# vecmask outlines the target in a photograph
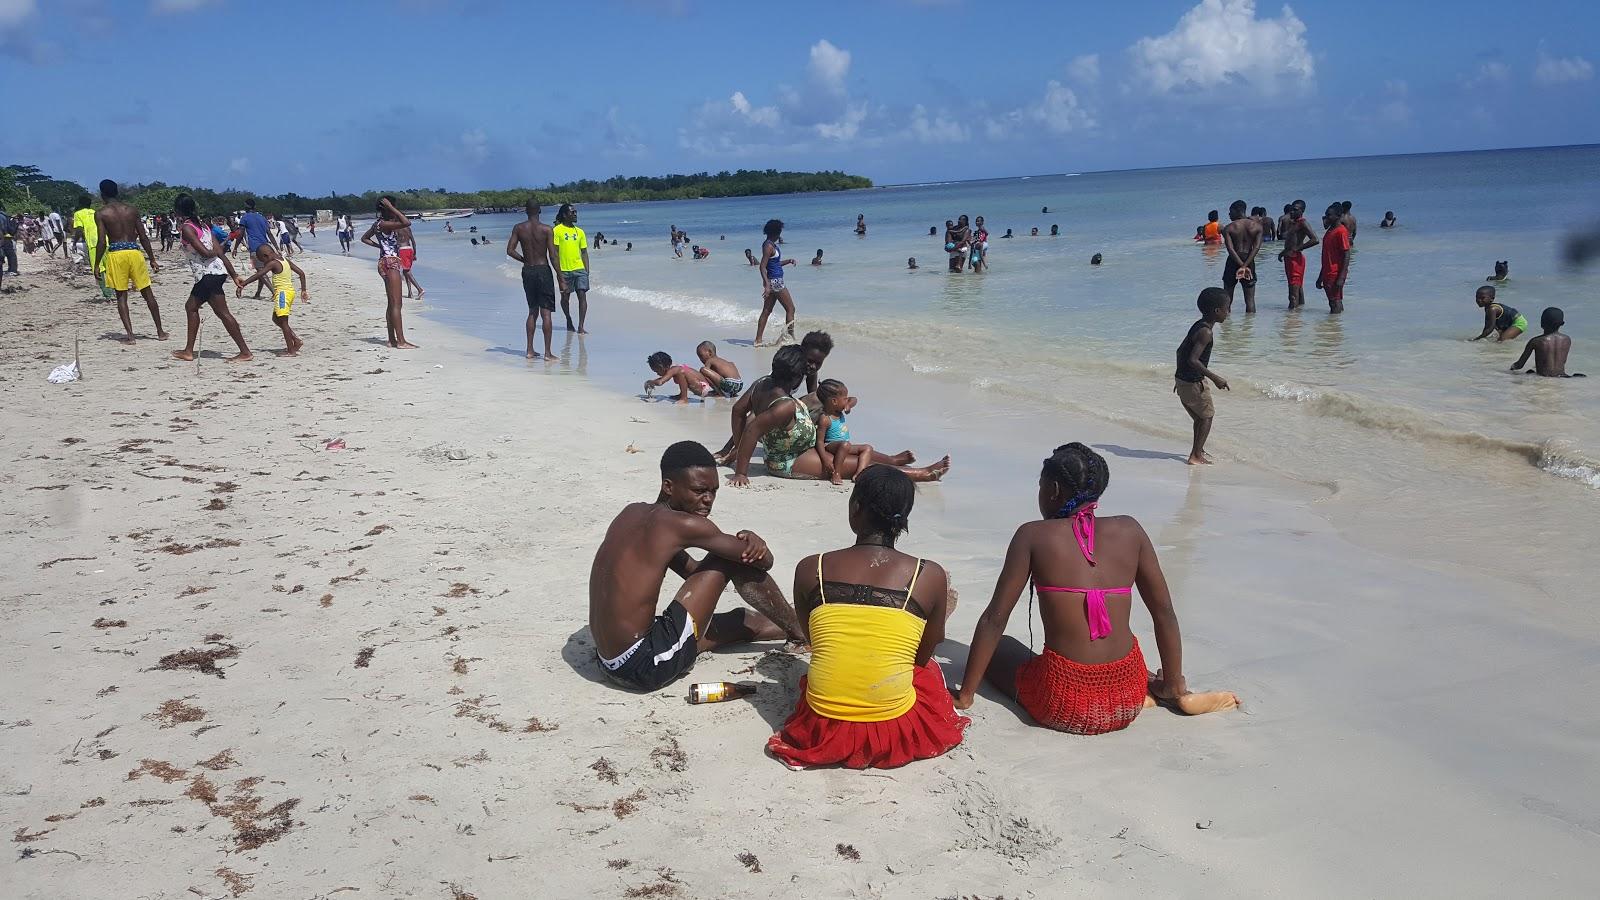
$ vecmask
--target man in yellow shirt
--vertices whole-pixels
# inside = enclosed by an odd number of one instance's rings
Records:
[[[80,251],[88,261],[90,272],[98,277],[98,228],[95,221],[95,214],[91,200],[86,193],[78,198],[77,208],[72,217],[73,239],[74,250],[73,254],[75,264],[80,258]]]
[[[566,203],[559,208],[552,234],[558,253],[561,298],[560,303],[568,331],[576,330],[580,334],[586,334],[587,294],[589,287],[589,263],[588,244],[585,232],[577,226],[577,213],[572,204]],[[570,312],[569,299],[573,292],[577,293],[579,305],[579,320],[575,330]]]

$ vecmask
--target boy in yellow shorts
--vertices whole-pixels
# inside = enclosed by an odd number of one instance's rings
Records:
[[[240,283],[236,289],[236,297],[242,297],[243,289],[253,282],[270,279],[272,287],[273,308],[272,321],[282,330],[286,345],[285,356],[296,356],[304,344],[289,325],[289,319],[296,296],[293,286],[293,277],[298,276],[300,283],[299,298],[310,301],[306,274],[299,266],[281,255],[269,242],[260,246],[256,252],[258,267],[254,275]]]

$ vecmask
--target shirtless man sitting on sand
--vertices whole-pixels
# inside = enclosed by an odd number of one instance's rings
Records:
[[[610,681],[629,689],[653,692],[690,671],[698,653],[731,643],[789,638],[797,643],[806,642],[793,609],[769,574],[774,560],[764,540],[750,531],[725,534],[708,519],[720,484],[713,457],[703,445],[687,441],[672,445],[662,454],[660,491],[654,503],[631,503],[613,520],[595,557],[590,576],[589,627],[600,666]],[[670,569],[685,581],[661,615],[655,612],[665,574]],[[714,614],[719,597],[730,583],[755,610],[734,610]],[[689,556],[690,547],[707,551],[700,561]]]

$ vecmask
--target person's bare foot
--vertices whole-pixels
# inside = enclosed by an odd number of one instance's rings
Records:
[[[675,405],[688,405],[690,401],[686,398],[675,401]]]
[[[127,334],[118,337],[117,340],[126,345],[131,345],[135,343],[135,337],[131,334]]]
[[[946,455],[937,462],[924,470],[927,474],[927,481],[939,481],[949,470],[951,466],[950,456]]]
[[[531,350],[525,354],[525,358],[529,360],[533,360],[539,358],[539,354]]]
[[[248,362],[254,359],[253,355],[248,351],[243,351],[231,357],[226,357],[224,361],[229,363]]]
[[[1211,465],[1212,461],[1203,454],[1192,454],[1187,458],[1186,463],[1191,466],[1206,465]]]
[[[581,335],[585,335],[589,333],[586,328],[580,327],[577,332],[577,333]]]
[[[543,358],[547,362],[555,362],[560,361],[560,357],[554,354],[546,353]]]
[[[891,457],[892,464],[898,466],[906,466],[915,463],[915,456],[913,452],[909,450],[905,450]]]
[[[392,345],[397,349],[420,349],[418,346],[407,341],[402,340]]]
[[[1172,704],[1176,709],[1186,715],[1201,715],[1239,707],[1239,700],[1233,692],[1227,691],[1191,693],[1180,695]]]
[[[416,298],[419,302],[423,297],[425,292],[422,288],[418,288],[416,294]]]
[[[170,336],[168,332],[164,331],[158,331],[158,340],[164,341],[168,340]]]
[[[171,353],[173,358],[183,361],[193,361],[197,358],[193,351],[185,350],[176,350]]]

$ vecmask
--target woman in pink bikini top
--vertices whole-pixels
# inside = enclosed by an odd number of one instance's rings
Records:
[[[1110,482],[1105,458],[1079,442],[1058,447],[1042,468],[1038,498],[1042,520],[1022,524],[1012,540],[990,604],[980,618],[955,706],[963,710],[971,705],[978,684],[985,680],[1015,699],[1042,725],[1081,734],[1097,734],[1126,727],[1149,702],[1166,701],[1186,713],[1210,712],[1238,704],[1233,693],[1191,694],[1183,678],[1181,632],[1155,551],[1141,525],[1130,516],[1096,517],[1098,500]],[[1036,587],[1044,636],[1040,653],[1003,632],[1024,587]],[[1136,584],[1149,612],[1163,669],[1153,676],[1147,671],[1140,646],[1129,626],[1133,588]]]

